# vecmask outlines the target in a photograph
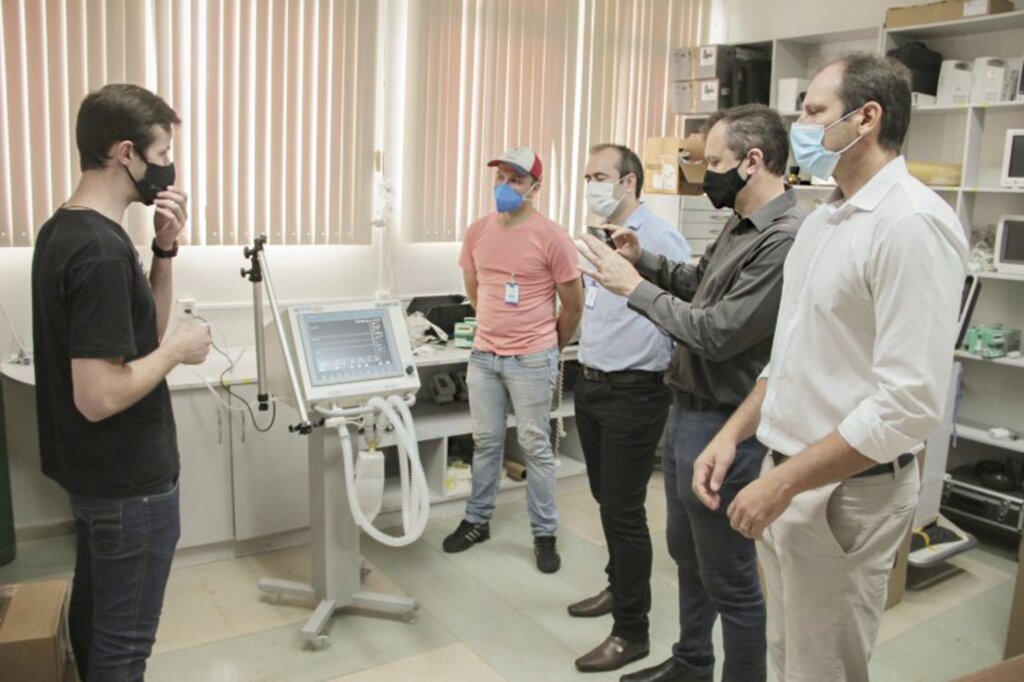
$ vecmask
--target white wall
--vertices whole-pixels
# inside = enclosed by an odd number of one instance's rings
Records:
[[[710,34],[713,42],[735,43],[740,42],[752,42],[803,35],[880,26],[884,23],[885,13],[889,7],[925,4],[935,0],[713,0]]]

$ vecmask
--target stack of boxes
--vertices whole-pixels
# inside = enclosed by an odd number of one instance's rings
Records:
[[[770,60],[767,52],[756,48],[725,45],[708,45],[696,47],[678,48],[672,50],[670,64],[670,77],[672,84],[671,114],[697,114],[710,113],[723,108],[754,102],[768,103],[770,91]]]

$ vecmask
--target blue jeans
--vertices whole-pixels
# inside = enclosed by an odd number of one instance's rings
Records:
[[[69,633],[81,680],[86,682],[143,681],[146,664],[154,642],[175,547],[180,535],[179,494],[176,482],[167,492],[141,497],[117,499],[70,496],[77,537],[76,564],[69,610]]]
[[[724,648],[723,682],[764,682],[767,674],[766,610],[758,575],[755,544],[731,528],[726,510],[738,492],[759,475],[766,448],[753,438],[740,444],[734,461],[720,490],[721,506],[713,512],[698,500],[692,490],[693,463],[730,416],[731,412],[682,410],[673,406],[663,460],[667,505],[667,538],[669,551],[678,566],[680,638],[673,648],[673,656],[683,666],[698,676],[713,673],[715,660],[712,639],[712,628],[717,617],[721,616]]]
[[[516,417],[518,441],[526,460],[527,472],[528,509],[533,536],[553,536],[557,530],[558,516],[555,498],[555,465],[551,439],[551,402],[558,369],[558,350],[554,347],[545,351],[517,356],[501,356],[477,350],[472,351],[467,371],[467,382],[474,433],[472,494],[467,504],[465,518],[472,523],[483,523],[492,517],[499,488],[506,435],[509,401]]]

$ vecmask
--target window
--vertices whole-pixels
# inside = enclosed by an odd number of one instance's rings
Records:
[[[669,112],[667,71],[671,47],[706,41],[711,0],[257,0],[242,2],[214,0],[3,0],[0,33],[0,246],[31,246],[35,231],[71,193],[80,175],[73,131],[78,105],[87,93],[111,82],[138,82],[163,96],[184,120],[173,145],[180,183],[190,192],[189,244],[244,244],[263,232],[276,244],[370,243],[375,191],[374,147],[383,146],[400,175],[396,199],[401,239],[417,241],[453,241],[474,220],[493,208],[488,160],[510,146],[525,143],[538,151],[546,167],[538,207],[557,222],[577,229],[584,217],[582,172],[591,143],[623,142],[641,153],[646,136],[680,132]],[[394,64],[404,65],[397,95],[382,96],[383,73],[395,73]],[[400,145],[374,145],[386,126],[401,128]]]
[[[710,18],[710,1],[630,0],[434,0],[429,3],[410,3],[409,26],[421,28],[407,43],[405,106],[395,124],[405,126],[402,150],[402,237],[417,241],[456,241],[470,223],[493,209],[491,171],[485,164],[506,148],[521,144],[532,147],[541,157],[545,171],[537,208],[556,221],[577,231],[585,218],[582,174],[590,144],[612,141],[628,145],[641,155],[647,136],[681,133],[681,126],[669,112],[668,68],[671,48],[705,42]]]
[[[111,82],[134,82],[149,88],[164,97],[183,119],[173,149],[180,182],[191,194],[187,241],[193,244],[239,244],[265,232],[274,244],[369,243],[372,195],[378,8],[377,0],[254,0],[250,2],[223,2],[219,0],[72,0],[46,3],[35,0],[4,0],[0,33],[0,149],[9,150],[0,154],[0,246],[30,246],[36,230],[71,193],[80,175],[73,131],[78,105],[87,93]]]

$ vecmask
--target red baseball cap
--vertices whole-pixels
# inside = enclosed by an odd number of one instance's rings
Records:
[[[522,173],[531,175],[537,180],[541,179],[542,171],[542,164],[540,159],[533,150],[525,146],[518,146],[505,151],[497,158],[490,161],[486,166],[493,167],[503,163],[513,166]]]

